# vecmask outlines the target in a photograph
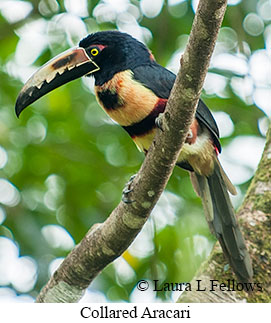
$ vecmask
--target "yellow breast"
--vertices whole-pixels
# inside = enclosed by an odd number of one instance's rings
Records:
[[[144,119],[151,112],[155,105],[158,99],[156,95],[150,90],[133,79],[133,74],[131,70],[127,70],[122,72],[117,73],[112,79],[101,86],[95,86],[95,90],[97,99],[101,106],[111,118],[122,126],[128,126],[132,124],[136,123]],[[111,108],[110,106],[106,106],[101,97],[101,93],[105,93],[105,91],[110,91],[112,95],[117,94],[118,98],[118,105]]]

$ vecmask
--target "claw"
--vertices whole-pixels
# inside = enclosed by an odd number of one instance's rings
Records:
[[[156,127],[162,131],[164,131],[163,126],[162,117],[163,119],[163,113],[158,113],[160,114],[156,117],[155,122]]]
[[[187,136],[188,139],[192,139],[193,137],[193,133],[191,129],[190,128],[188,133]]]
[[[128,195],[133,191],[133,188],[131,187],[134,179],[136,177],[136,173],[135,175],[131,176],[129,180],[126,184],[122,192],[122,201],[127,204],[131,204],[132,203],[136,201],[130,199]]]
[[[191,129],[189,129],[189,131],[187,135],[186,140],[185,142],[189,144],[189,145],[193,144],[195,140],[194,137],[193,133]]]

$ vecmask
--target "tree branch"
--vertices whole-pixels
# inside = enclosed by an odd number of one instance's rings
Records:
[[[37,302],[77,302],[94,278],[102,269],[125,251],[140,231],[164,189],[170,176],[193,119],[198,101],[214,47],[218,32],[223,19],[227,4],[227,0],[200,0],[187,47],[181,61],[182,67],[178,74],[165,111],[162,118],[164,132],[158,131],[141,168],[133,182],[133,189],[131,198],[134,202],[130,204],[120,203],[104,223],[94,225],[79,244],[69,254],[41,292],[37,298]]]
[[[223,253],[218,243],[215,247],[209,258],[201,267],[198,273],[191,283],[193,287],[191,288],[192,292],[186,292],[181,295],[177,302],[224,302],[270,302],[271,298],[270,294],[271,286],[271,238],[270,234],[271,230],[271,123],[270,123],[265,146],[260,163],[242,204],[238,211],[237,216],[239,218],[242,230],[246,238],[247,244],[252,260],[254,271],[254,292],[248,294],[241,291],[221,291],[216,288],[214,292],[210,290],[210,282],[214,279],[219,280],[219,283],[227,283],[228,279],[232,280],[231,270],[224,271]],[[201,280],[201,286],[206,287],[206,291],[197,292],[197,280]],[[231,289],[233,289],[233,283],[231,280]]]

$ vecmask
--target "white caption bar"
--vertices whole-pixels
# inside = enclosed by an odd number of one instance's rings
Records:
[[[5,304],[0,304],[1,312],[1,322],[21,322],[34,323],[63,322],[67,323],[90,322],[97,322],[101,320],[104,322],[109,322],[117,318],[119,322],[151,322],[168,322],[172,321],[185,322],[201,322],[216,323],[219,321],[224,322],[224,319],[231,320],[235,322],[241,321],[250,322],[265,322],[266,318],[270,316],[271,304],[248,304],[244,303],[234,304],[180,304],[158,303],[147,304],[139,303],[135,304],[121,303],[116,303],[70,304],[25,304],[27,303]]]

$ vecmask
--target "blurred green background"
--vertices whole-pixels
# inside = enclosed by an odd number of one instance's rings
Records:
[[[89,78],[77,80],[54,91],[24,111],[18,120],[15,115],[14,108],[16,98],[23,84],[38,67],[57,54],[77,44],[85,35],[99,30],[118,29],[129,33],[147,44],[160,64],[176,72],[191,28],[197,1],[173,0],[164,1],[140,0],[105,0],[97,1],[75,0],[8,1],[0,0],[0,302],[32,302],[41,288],[66,255],[94,223],[103,222],[120,200],[123,187],[131,175],[137,172],[144,158],[125,132],[111,121],[99,107],[93,94],[93,80]],[[221,160],[229,176],[237,186],[239,194],[233,200],[235,207],[239,206],[260,158],[271,111],[271,69],[270,65],[271,49],[271,0],[230,0],[203,92],[202,97],[214,114],[220,129],[223,148]],[[215,240],[210,234],[204,218],[200,200],[196,196],[191,186],[188,173],[176,168],[164,193],[144,228],[127,252],[102,272],[88,289],[83,301],[128,301],[132,302],[149,301],[174,301],[179,292],[139,292],[135,287],[139,279],[159,279],[159,282],[189,282],[201,263],[208,255]]]

